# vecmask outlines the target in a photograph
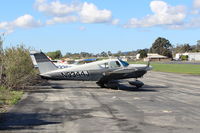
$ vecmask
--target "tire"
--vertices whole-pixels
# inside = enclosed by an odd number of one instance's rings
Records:
[[[106,88],[104,84],[105,83],[95,83],[102,88]]]

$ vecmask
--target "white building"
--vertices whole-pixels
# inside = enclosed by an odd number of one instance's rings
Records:
[[[177,60],[179,60],[182,55],[184,56],[188,56],[189,53],[178,53],[176,54],[174,59]]]
[[[145,60],[143,61],[164,61],[170,58],[167,57],[162,55],[160,55],[156,53],[147,53],[147,57],[143,59]],[[136,59],[140,59],[140,54],[137,54],[136,57]]]
[[[139,53],[136,55],[136,59],[139,60],[140,58],[140,54]]]
[[[198,53],[189,53],[188,58],[189,61],[200,61],[200,52]]]
[[[195,52],[197,53],[177,53],[175,56],[175,60],[181,59],[179,58],[183,55],[186,56],[187,54],[188,58],[188,61],[200,61],[200,52]]]
[[[156,53],[148,53],[146,58],[144,58],[144,61],[164,61],[170,59],[168,57],[161,55],[160,55]]]

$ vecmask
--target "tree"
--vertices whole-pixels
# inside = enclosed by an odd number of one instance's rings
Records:
[[[69,58],[73,55],[71,54],[73,53],[67,52],[64,57]]]
[[[200,51],[200,40],[197,41],[196,49],[199,53]]]
[[[62,58],[62,54],[60,50],[59,50],[52,52],[48,52],[47,55],[48,56],[54,60],[54,59],[58,59]]]
[[[191,46],[188,44],[184,44],[181,49],[183,53],[184,52],[188,52],[192,50]]]
[[[111,56],[112,56],[112,55],[111,51],[108,51],[108,55]]]
[[[102,51],[100,55],[103,57],[107,57],[107,53],[103,51],[103,53]]]
[[[184,44],[182,45],[177,45],[175,49],[175,53],[182,53],[189,52],[195,50],[196,45],[195,47],[193,46],[188,45],[190,44]]]
[[[92,54],[87,52],[82,52],[81,51],[80,56],[84,58],[87,57],[85,58],[92,57]]]
[[[0,38],[0,57],[3,52],[3,41],[1,35]]]
[[[3,70],[3,41],[1,35],[0,38],[0,86],[2,84],[2,80]]]
[[[149,52],[145,49],[141,50],[140,49],[138,53],[140,54],[140,57],[138,58],[142,59],[146,57],[147,57],[147,52]]]
[[[197,40],[197,45],[200,45],[200,40]]]
[[[166,56],[170,58],[172,57],[172,50],[171,52],[172,46],[169,40],[166,39],[161,37],[158,37],[152,45],[152,47],[150,49],[150,53],[158,53],[158,54]]]

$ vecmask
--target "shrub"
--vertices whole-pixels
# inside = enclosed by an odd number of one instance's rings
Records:
[[[33,65],[29,54],[29,49],[27,49],[23,46],[18,46],[16,47],[8,48],[4,50],[3,63],[3,69],[4,67],[3,73],[4,77],[3,78],[3,83],[4,83],[6,87],[14,89],[21,88],[25,86],[31,82],[31,78],[32,80],[36,75],[36,71],[37,70],[33,69]]]
[[[181,55],[180,59],[181,57],[181,60],[186,61],[188,60],[188,55]]]
[[[23,91],[15,91],[5,88],[7,87],[0,86],[0,107],[4,105],[12,105],[17,103],[21,98],[23,94]]]

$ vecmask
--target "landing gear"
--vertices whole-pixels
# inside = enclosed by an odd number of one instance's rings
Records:
[[[96,84],[102,88],[106,88],[105,84],[104,83],[96,82]]]
[[[96,82],[96,84],[102,88],[106,88],[117,89],[119,88],[119,82],[117,81],[111,81],[107,82],[106,83],[104,82]],[[129,81],[128,83],[131,85],[135,86],[137,88],[141,88],[144,84],[144,83],[138,80],[134,80],[136,81]]]
[[[135,86],[137,88],[141,88],[144,84],[144,83],[138,80],[134,80],[136,81],[129,81],[129,84]]]
[[[117,89],[119,84],[117,81],[110,81],[106,83],[98,82],[95,83],[102,88],[106,88]]]

